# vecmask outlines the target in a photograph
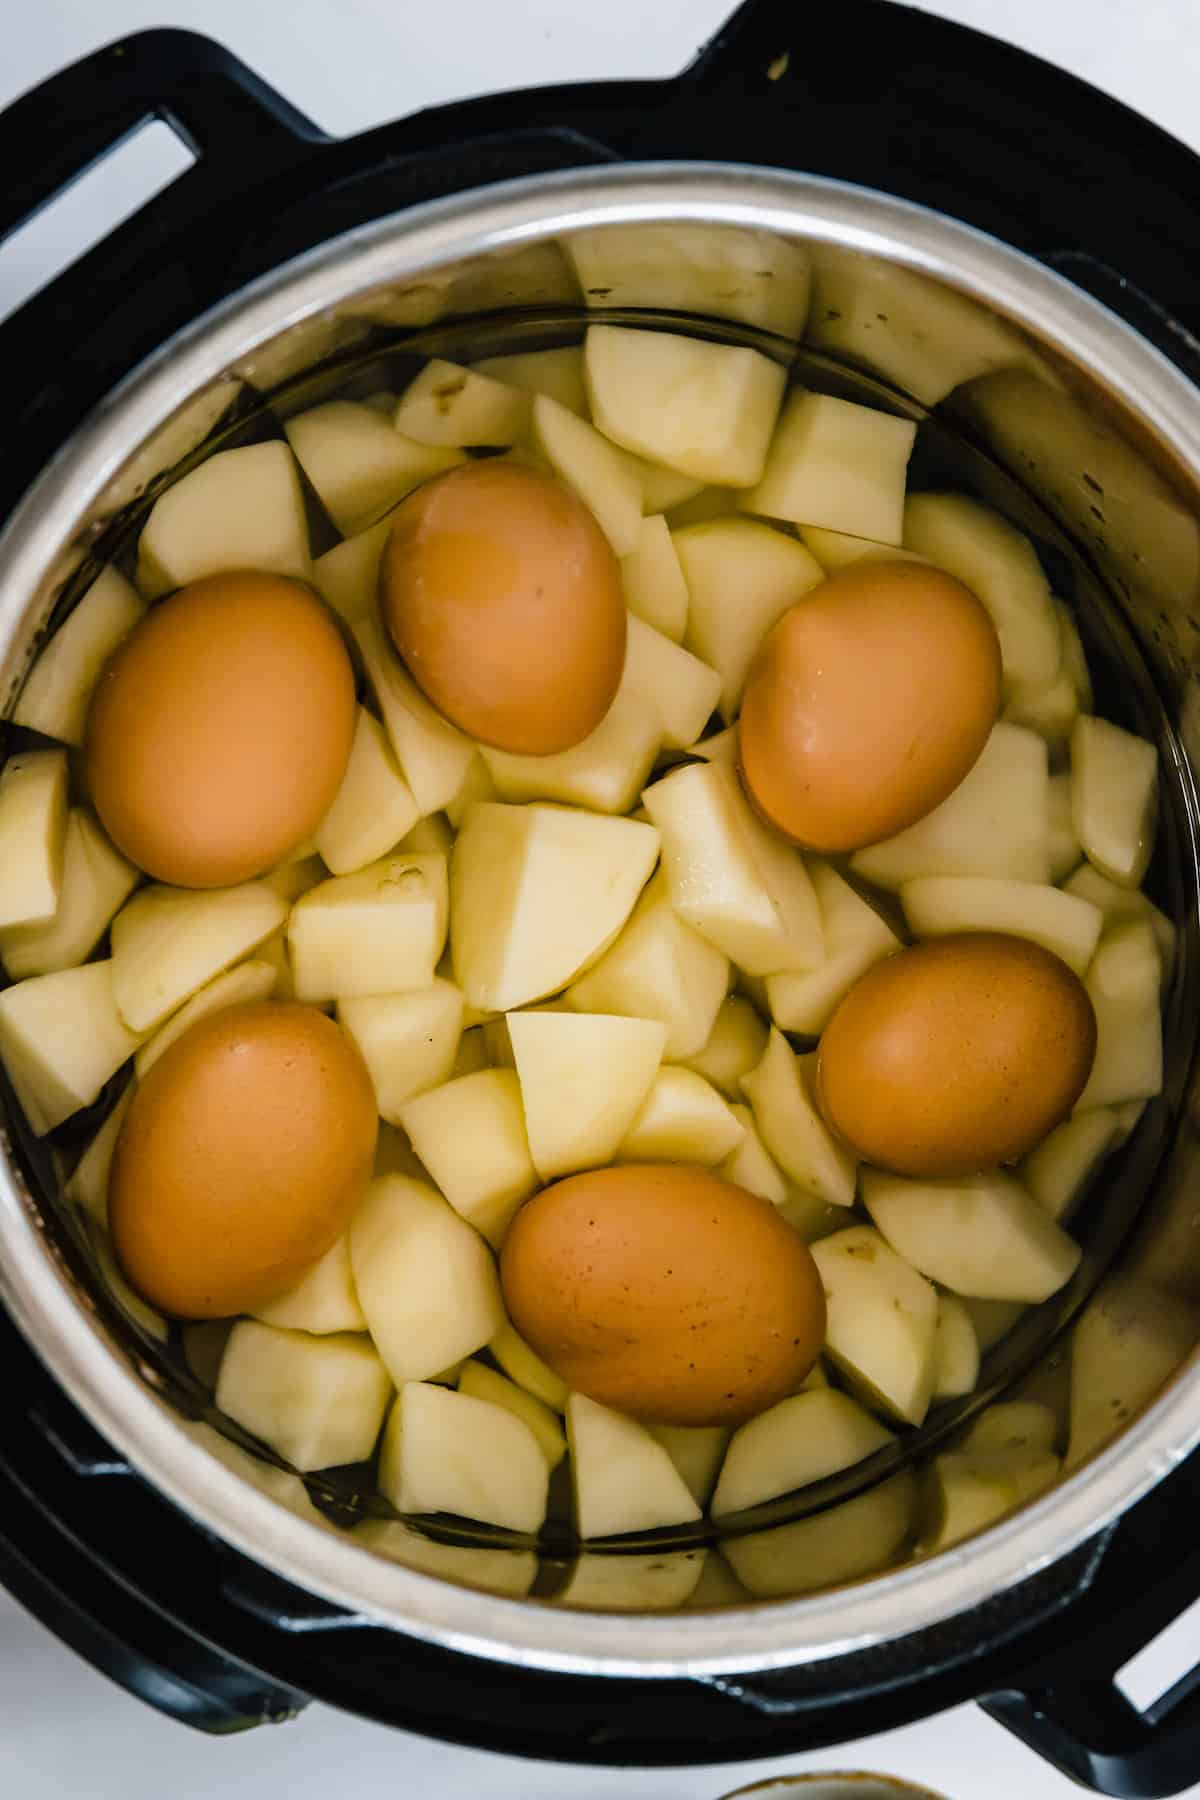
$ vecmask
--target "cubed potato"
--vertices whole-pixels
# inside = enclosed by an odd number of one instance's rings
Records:
[[[137,893],[112,920],[112,991],[122,1016],[131,1031],[143,1033],[154,1028],[199,989],[278,930],[288,916],[286,903],[260,882],[222,889],[189,890],[153,885]]]
[[[396,1173],[374,1179],[350,1226],[350,1252],[355,1286],[368,1329],[396,1385],[429,1379],[491,1342],[505,1322],[496,1265],[485,1242],[428,1183]]]
[[[683,642],[688,620],[689,592],[670,529],[662,512],[642,517],[638,538],[632,550],[621,559],[621,569],[627,605],[632,613],[676,643]]]
[[[924,493],[911,496],[904,507],[903,544],[965,583],[988,610],[999,637],[1006,688],[1043,688],[1055,680],[1062,662],[1062,633],[1048,582],[1029,539],[996,512],[961,494]]]
[[[343,1332],[359,1333],[367,1331],[367,1322],[359,1302],[353,1276],[348,1233],[346,1231],[292,1288],[252,1310],[254,1317],[266,1324],[320,1336]]]
[[[789,1178],[801,1191],[826,1204],[849,1208],[855,1200],[856,1164],[850,1154],[835,1140],[822,1119],[811,1093],[811,1070],[806,1059],[798,1059],[779,1030],[772,1029],[761,1064],[742,1078],[742,1087],[752,1107],[759,1132],[768,1150]]]
[[[159,1344],[165,1344],[170,1336],[170,1329],[165,1318],[136,1292],[126,1278],[117,1260],[108,1232],[89,1219],[85,1224],[85,1234],[90,1245],[101,1284],[128,1320],[147,1337]]]
[[[665,876],[656,874],[643,892],[622,932],[594,965],[566,991],[567,1004],[580,1012],[613,1013],[659,1021],[668,1028],[664,1055],[674,1061],[692,1055],[707,1044],[730,983],[729,959],[678,917],[671,906]]]
[[[379,721],[359,706],[350,758],[339,791],[313,838],[318,852],[332,874],[341,876],[363,868],[394,848],[419,819],[419,809]]]
[[[1008,1401],[987,1406],[974,1420],[961,1440],[961,1447],[973,1451],[1011,1451],[1046,1452],[1054,1450],[1059,1434],[1058,1418],[1051,1407],[1037,1401]]]
[[[444,446],[450,440],[425,437],[419,440],[397,420],[395,429],[371,407],[334,399],[293,416],[284,427],[291,449],[338,530],[348,537],[365,530],[421,482],[464,459],[459,455],[427,447],[434,442]]]
[[[824,572],[808,550],[794,539],[758,521],[729,516],[675,531],[672,537],[689,596],[685,642],[690,651],[721,674],[720,709],[727,722],[737,717],[749,668],[769,630],[788,609],[824,579]]]
[[[388,1373],[370,1341],[362,1335],[337,1334],[321,1337],[245,1319],[234,1326],[223,1357],[215,1397],[218,1408],[247,1431],[269,1445],[300,1472],[364,1461],[373,1454],[392,1389]]]
[[[261,883],[290,905],[321,882],[328,878],[330,871],[321,858],[315,854],[291,859],[279,864],[260,879]]]
[[[1071,734],[1072,816],[1075,830],[1088,861],[1112,882],[1136,889],[1147,870],[1154,843],[1157,806],[1157,752],[1152,744],[1100,717],[1080,716]]]
[[[720,691],[720,676],[708,663],[635,617],[629,617],[626,659],[632,689],[644,705],[652,709],[660,724],[663,744],[672,748],[686,749],[704,730],[717,705]]]
[[[612,441],[642,457],[710,483],[747,488],[760,479],[787,378],[783,368],[756,350],[655,330],[596,325],[589,328],[585,345],[585,374],[592,413],[597,425]]]
[[[76,747],[82,746],[87,713],[96,679],[116,647],[145,614],[145,604],[130,583],[112,566],[104,567],[68,617],[40,650],[24,682],[12,714],[14,722]]]
[[[782,973],[767,977],[766,994],[774,1022],[781,1030],[819,1036],[842,998],[868,968],[900,947],[900,939],[878,910],[867,901],[825,859],[809,857],[806,864],[819,905],[826,956],[817,969]]]
[[[697,1588],[708,1555],[703,1549],[689,1551],[615,1554],[584,1552],[577,1558],[564,1586],[552,1596],[550,1603],[561,1608],[625,1613],[669,1611],[686,1604]]]
[[[572,412],[586,419],[588,411],[583,369],[583,346],[573,346],[530,352],[520,352],[481,359],[472,365],[478,373],[528,393],[547,395]]]
[[[450,827],[445,816],[440,812],[419,819],[397,847],[402,852],[437,853],[449,856],[453,848],[455,833]]]
[[[107,1229],[109,1173],[117,1139],[135,1089],[135,1082],[130,1082],[125,1088],[85,1151],[65,1186],[66,1197],[85,1211],[102,1227]]]
[[[440,715],[411,680],[374,615],[365,615],[354,623],[354,634],[393,749],[422,816],[442,810],[459,793],[476,752],[473,743]]]
[[[337,1020],[359,1048],[372,1076],[380,1115],[390,1123],[400,1124],[403,1105],[411,1098],[450,1080],[461,1035],[463,1005],[461,993],[453,983],[438,978],[427,988],[404,993],[379,994],[338,1001]]]
[[[892,890],[923,876],[988,876],[1045,884],[1049,879],[1049,771],[1045,742],[1035,732],[998,720],[975,766],[946,800],[926,816],[892,838],[858,851],[851,860],[851,871],[867,882]]]
[[[939,1294],[935,1344],[935,1373],[933,1395],[934,1401],[960,1397],[971,1393],[977,1384],[980,1365],[980,1347],[974,1324],[964,1302],[957,1296],[944,1292]]]
[[[448,1081],[407,1101],[399,1110],[400,1122],[410,1137],[415,1151],[456,1211],[497,1247],[517,1210],[538,1185],[538,1174],[532,1159],[517,1075],[510,1069],[487,1069]]]
[[[757,1598],[787,1598],[856,1580],[891,1565],[912,1532],[917,1500],[916,1480],[906,1469],[886,1482],[828,1510],[783,1526],[726,1539],[721,1549],[741,1583]]]
[[[196,991],[187,1002],[160,1025],[135,1054],[135,1073],[139,1081],[144,1079],[149,1070],[177,1038],[203,1017],[231,1006],[271,998],[276,987],[277,971],[271,962],[252,959],[235,965]]]
[[[544,1454],[529,1426],[507,1409],[480,1398],[422,1381],[410,1381],[401,1388],[387,1426],[379,1458],[379,1488],[399,1511],[408,1514],[446,1513],[532,1534],[539,1530],[545,1517],[549,1470]]]
[[[475,446],[506,447],[522,442],[529,435],[531,402],[528,391],[495,378],[490,374],[440,358],[432,358],[402,393],[393,416],[394,430],[419,444],[451,448]]]
[[[722,317],[795,339],[801,337],[808,308],[810,257],[807,247],[766,230],[688,222],[657,224],[649,233],[641,223],[590,228],[565,241],[588,307],[642,309]]]
[[[569,1391],[565,1383],[536,1356],[507,1321],[488,1346],[490,1353],[503,1370],[516,1384],[543,1401],[556,1412],[564,1413]]]
[[[730,1109],[743,1130],[742,1140],[718,1167],[718,1174],[784,1210],[789,1196],[789,1185],[779,1166],[766,1148],[750,1106],[733,1102]]]
[[[718,762],[737,768],[740,758],[740,745],[738,725],[736,723],[697,741],[687,747],[690,755],[708,761]]]
[[[1161,1091],[1163,1079],[1162,1021],[1160,1008],[1161,962],[1151,923],[1143,918],[1114,926],[1103,935],[1088,972],[1086,986],[1094,1008],[1098,1031],[1097,1049],[1090,1077],[1077,1105],[1077,1111],[1153,1098]]]
[[[901,544],[907,467],[916,435],[916,423],[872,407],[796,388],[788,395],[759,484],[739,496],[738,505],[744,511],[801,524],[815,525],[893,545]]]
[[[1046,1213],[1013,1176],[999,1170],[957,1179],[915,1181],[874,1170],[863,1170],[862,1197],[875,1225],[899,1255],[923,1274],[956,1293],[978,1298],[1039,1303],[1063,1287],[1075,1272],[1081,1258],[1080,1248]]]
[[[1104,1106],[1090,1111],[1077,1113],[1053,1131],[1019,1166],[1019,1179],[1049,1216],[1060,1224],[1068,1220],[1087,1188],[1092,1178],[1116,1143],[1119,1130],[1112,1110]]]
[[[932,1284],[891,1248],[878,1231],[866,1226],[851,1226],[815,1244],[813,1252],[825,1291],[828,1308],[826,1354],[877,1407],[906,1423],[920,1425],[928,1410],[937,1376],[937,1294]]]
[[[662,839],[663,862],[672,904],[679,915],[747,972],[760,976],[784,969],[816,967],[823,960],[824,942],[818,904],[801,855],[768,829],[754,814],[731,767],[714,763],[694,763],[678,769],[644,791],[643,802]]]
[[[925,877],[904,884],[898,893],[911,931],[917,938],[933,938],[949,934],[977,932],[999,932],[1026,938],[1056,955],[1081,977],[1086,972],[1100,937],[1103,916],[1095,905],[1051,886],[986,877]]]
[[[813,248],[813,290],[806,341],[838,358],[879,375],[930,408],[962,383],[1001,367],[1031,364],[1034,356],[1021,334],[989,308],[940,281],[876,255],[841,246],[821,245]]]
[[[293,907],[288,923],[288,945],[297,999],[316,1003],[430,987],[446,941],[448,917],[447,859],[439,854],[401,853],[388,856],[356,873],[329,880],[312,889]]]
[[[571,1457],[576,1527],[581,1539],[606,1537],[694,1522],[701,1517],[700,1509],[668,1453],[646,1426],[574,1392],[567,1401],[566,1420]]]
[[[305,504],[296,462],[287,443],[274,440],[211,454],[168,488],[155,500],[139,539],[136,585],[150,600],[204,576],[232,570],[253,569],[308,580],[311,565]]]
[[[860,562],[887,561],[908,561],[925,562],[925,558],[896,545],[818,526],[803,524],[798,527],[801,540],[827,574]]]
[[[68,811],[68,764],[65,750],[17,751],[0,770],[0,930],[21,926],[44,926],[55,918],[62,890]]]
[[[566,1454],[567,1442],[559,1417],[550,1407],[497,1371],[474,1359],[467,1359],[458,1378],[458,1391],[504,1408],[523,1421],[534,1435],[550,1469],[554,1469]]]
[[[521,1599],[527,1595],[537,1574],[537,1557],[533,1551],[445,1543],[429,1537],[398,1520],[371,1517],[354,1528],[350,1541],[365,1551],[429,1575],[508,1598]]]
[[[759,1063],[766,1048],[768,1028],[750,1002],[740,995],[730,995],[722,1001],[703,1046],[693,1054],[678,1058],[710,1082],[731,1101],[741,1097],[741,1078]],[[674,1060],[678,1053],[672,1051],[669,1040],[666,1054]]]
[[[1111,926],[1143,920],[1151,925],[1162,966],[1163,986],[1168,982],[1174,966],[1177,933],[1174,924],[1140,889],[1126,887],[1110,881],[1088,862],[1074,871],[1063,884],[1064,891],[1089,901],[1101,910],[1106,932]]]
[[[1081,862],[1082,850],[1074,827],[1071,803],[1071,781],[1068,773],[1051,775],[1048,785],[1048,855],[1050,880],[1056,884],[1064,881]],[[1068,882],[1067,892],[1074,891]]]
[[[705,487],[704,480],[624,452],[636,469],[642,492],[643,513],[647,515],[665,514],[695,498]]]
[[[1106,1279],[1078,1319],[1071,1336],[1071,1382],[1069,1438],[1065,1463],[1068,1470],[1079,1465],[1128,1424],[1193,1352],[1200,1339],[1200,1309],[1139,1276],[1117,1272]]]
[[[1071,612],[1061,599],[1053,598],[1053,606],[1059,627],[1061,656],[1058,671],[1052,681],[1038,685],[1016,684],[1010,688],[1003,715],[1012,722],[1037,731],[1046,739],[1051,751],[1057,755],[1065,750],[1080,711],[1089,712],[1092,706],[1092,686],[1083,646]]]
[[[664,1447],[698,1506],[705,1507],[714,1487],[731,1434],[728,1427],[689,1427],[653,1425],[649,1428],[658,1442]]]
[[[1045,1452],[956,1450],[933,1458],[927,1491],[928,1517],[921,1547],[928,1553],[938,1552],[971,1537],[1046,1491],[1058,1477],[1061,1467],[1058,1457]]]
[[[139,879],[139,873],[114,847],[88,809],[75,806],[67,816],[62,855],[62,874],[57,908],[49,920],[41,924],[12,925],[0,931],[0,957],[12,980],[77,966],[89,956]]]
[[[714,1518],[744,1510],[849,1468],[894,1441],[894,1435],[846,1394],[827,1388],[791,1396],[739,1427],[731,1439],[710,1509]]]
[[[686,1068],[667,1066],[660,1069],[638,1113],[617,1148],[616,1160],[626,1162],[683,1162],[711,1168],[735,1151],[745,1132],[728,1103],[700,1075]]]
[[[533,1162],[542,1180],[610,1162],[647,1097],[661,1061],[667,1033],[661,1022],[614,1015],[522,1012],[506,1015]]]
[[[468,807],[475,801],[488,800],[497,800],[502,797],[481,754],[477,754],[469,765],[462,785],[454,797],[446,803],[445,818],[449,828],[449,841],[446,846],[448,851]]]
[[[605,817],[560,807],[475,803],[465,814],[451,861],[451,943],[455,975],[468,1004],[484,1012],[507,1011],[558,992],[600,956],[623,927],[658,857],[659,835],[653,827],[631,820]]]
[[[32,1129],[39,1137],[97,1098],[103,1086],[140,1045],[143,1036],[128,1027],[116,1004],[111,959],[24,980],[0,992],[0,1058]]]
[[[636,547],[640,536],[642,513],[642,489],[636,470],[626,461],[619,449],[591,425],[545,395],[538,395],[532,403],[533,444],[558,475],[572,488],[597,519],[618,558],[629,555]]]
[[[352,627],[359,619],[372,613],[377,600],[378,574],[383,551],[392,523],[392,515],[388,513],[374,525],[343,540],[313,561],[311,582],[329,606]]]

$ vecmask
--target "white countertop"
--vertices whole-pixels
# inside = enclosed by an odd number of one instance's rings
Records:
[[[209,1740],[162,1719],[92,1672],[0,1593],[0,1794],[7,1800],[160,1800],[285,1800],[300,1794],[344,1793],[356,1800],[618,1800],[711,1800],[744,1783],[807,1769],[870,1768],[931,1785],[957,1800],[1063,1800],[1079,1792],[972,1707],[831,1752],[764,1763],[650,1773],[540,1765],[455,1749],[313,1708],[293,1725]],[[123,33],[162,23],[190,27],[223,41],[323,126],[343,134],[446,100],[514,86],[601,77],[653,77],[676,72],[729,13],[734,0],[523,0],[519,7],[488,0],[441,0],[420,10],[407,0],[185,0],[40,0],[20,7],[13,6],[0,63],[0,106],[65,63]],[[1084,76],[1158,121],[1199,150],[1200,7],[1187,0],[1005,0],[926,0],[926,9],[998,32]],[[52,221],[0,256],[0,316],[62,260],[70,224]],[[152,163],[132,153],[102,191],[114,214],[141,197],[132,185]],[[102,202],[88,206],[95,232],[105,223]]]

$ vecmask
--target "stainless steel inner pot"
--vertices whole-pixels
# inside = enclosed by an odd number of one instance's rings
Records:
[[[112,1296],[53,1193],[62,1173],[11,1120],[0,1184],[0,1298],[67,1393],[146,1478],[204,1526],[310,1593],[444,1647],[545,1669],[645,1676],[747,1671],[842,1655],[936,1625],[1011,1587],[1095,1534],[1200,1445],[1200,1205],[1195,1198],[1197,1102],[1189,1087],[1196,974],[1195,764],[1200,754],[1200,412],[1192,385],[1121,320],[1043,267],[965,226],[878,193],[822,179],[725,166],[663,164],[528,179],[423,207],[348,234],[260,280],[166,344],[101,405],[30,490],[0,538],[0,673],[7,712],[47,626],[72,604],[98,560],[122,553],[153,494],[198,456],[334,390],[363,391],[414,349],[480,354],[578,339],[589,314],[690,315],[692,329],[756,343],[834,391],[863,394],[922,419],[919,453],[1034,531],[1079,600],[1112,692],[1103,705],[1157,735],[1166,771],[1158,898],[1181,929],[1181,956],[1168,1006],[1169,1084],[1114,1163],[1075,1297],[1025,1323],[992,1353],[985,1395],[1018,1371],[1051,1388],[1073,1378],[1082,1413],[1066,1478],[1042,1499],[959,1549],[913,1561],[901,1527],[887,1568],[845,1568],[846,1584],[814,1593],[821,1570],[789,1574],[787,1539],[761,1536],[766,1576],[754,1603],[627,1614],[593,1585],[588,1606],[557,1602],[552,1580],[518,1600],[373,1555],[301,1507],[276,1467],[220,1445],[166,1351]],[[689,1551],[662,1545],[657,1564]]]

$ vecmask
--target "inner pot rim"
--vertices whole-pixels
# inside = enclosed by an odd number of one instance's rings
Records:
[[[391,1563],[284,1510],[191,1440],[166,1402],[132,1375],[96,1319],[79,1303],[10,1155],[0,1169],[0,1300],[74,1403],[152,1484],[189,1515],[254,1560],[366,1622],[387,1625],[453,1651],[566,1673],[669,1677],[757,1670],[836,1657],[929,1629],[1022,1581],[1069,1552],[1134,1503],[1200,1444],[1200,1391],[1196,1355],[1121,1437],[1037,1502],[955,1550],[828,1594],[702,1613],[640,1615],[589,1613],[491,1596]],[[735,165],[658,163],[530,177],[421,206],[342,235],[257,280],[169,340],[114,390],[41,474],[0,533],[0,662],[11,679],[22,608],[131,452],[187,399],[289,326],[338,307],[350,297],[474,257],[601,225],[695,222],[757,229],[873,254],[933,277],[984,302],[1095,379],[1157,440],[1200,491],[1200,416],[1194,388],[1172,364],[1108,309],[1028,257],[957,221],[875,191],[828,179]]]

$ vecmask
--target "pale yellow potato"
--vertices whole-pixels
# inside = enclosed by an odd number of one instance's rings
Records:
[[[1070,738],[1072,818],[1075,830],[1088,861],[1110,880],[1125,887],[1136,888],[1146,872],[1153,849],[1157,811],[1158,759],[1154,745],[1104,719],[1082,715],[1076,722]]]
[[[554,1469],[566,1454],[567,1442],[559,1417],[550,1407],[505,1376],[475,1359],[468,1359],[464,1364],[457,1380],[458,1391],[504,1408],[523,1421],[534,1435],[550,1469]]]
[[[571,1459],[576,1527],[581,1538],[589,1539],[694,1522],[701,1516],[699,1507],[667,1451],[647,1427],[578,1393],[572,1393],[567,1401],[566,1420]]]
[[[321,883],[303,896],[292,909],[286,931],[296,998],[317,1003],[430,987],[446,941],[448,910],[446,858],[440,854],[396,853],[356,872]]]
[[[68,764],[65,750],[20,751],[11,756],[0,772],[0,929],[27,926],[46,926],[56,915],[63,887],[68,808]]]
[[[331,874],[344,875],[363,868],[391,851],[418,822],[419,810],[380,722],[359,706],[349,762],[338,793],[314,834],[314,846]]]
[[[460,990],[451,982],[436,977],[428,988],[338,1000],[337,1020],[360,1050],[372,1077],[380,1116],[391,1124],[401,1124],[404,1104],[415,1096],[450,1080],[462,1033],[463,1000]]]
[[[612,1160],[650,1090],[661,1061],[667,1033],[661,1022],[613,1015],[546,1012],[517,1012],[506,1015],[533,1163],[543,1181]]]
[[[894,1441],[894,1434],[846,1394],[827,1387],[791,1396],[738,1427],[730,1442],[711,1505],[712,1517],[738,1512],[845,1470]]]
[[[632,613],[676,643],[683,642],[688,621],[689,593],[669,526],[662,512],[642,517],[637,540],[632,550],[621,559],[621,571],[627,605]]]
[[[140,890],[114,917],[111,928],[112,958],[112,991],[122,1017],[132,1032],[144,1033],[155,1027],[209,981],[256,948],[286,921],[287,903],[262,883],[248,883],[225,889],[191,890],[155,885]]]
[[[76,747],[82,746],[87,713],[96,679],[113,651],[146,612],[145,603],[126,579],[112,566],[106,566],[49,641],[42,646],[23,684],[12,715],[14,722]]]
[[[856,1167],[853,1157],[836,1141],[821,1117],[811,1093],[811,1070],[806,1059],[798,1058],[778,1029],[772,1029],[762,1061],[742,1079],[742,1088],[752,1107],[758,1130],[766,1147],[790,1181],[805,1194],[825,1204],[846,1208],[853,1204],[856,1188]]]
[[[0,931],[0,957],[9,976],[15,979],[77,966],[90,955],[114,916],[139,881],[139,871],[116,850],[87,807],[73,807],[67,817],[62,856],[62,876],[57,907],[51,919],[41,924],[11,926]]]
[[[693,1054],[680,1059],[711,1083],[730,1100],[737,1100],[741,1094],[741,1078],[760,1062],[766,1047],[768,1028],[751,1003],[740,995],[729,995],[721,1002],[710,1031],[701,1048]]]
[[[187,1002],[169,1017],[135,1053],[135,1071],[138,1081],[143,1080],[151,1067],[180,1035],[200,1019],[229,1006],[267,999],[274,993],[278,971],[270,961],[251,959],[235,965],[195,992]]]
[[[958,1397],[971,1393],[977,1384],[980,1364],[980,1348],[974,1325],[963,1301],[950,1293],[943,1292],[939,1294],[935,1349],[936,1364],[933,1399],[937,1400]]]
[[[450,1513],[530,1534],[539,1531],[545,1515],[549,1468],[544,1454],[529,1426],[507,1409],[476,1397],[422,1381],[410,1381],[401,1388],[387,1424],[380,1453],[378,1481],[381,1492],[401,1513]]]
[[[916,424],[875,408],[794,387],[787,398],[759,484],[737,498],[741,510],[800,524],[814,525],[895,545],[902,542],[906,472],[916,433]]]
[[[906,1469],[886,1482],[828,1510],[790,1524],[726,1539],[721,1550],[740,1582],[757,1598],[787,1598],[857,1580],[891,1564],[911,1533],[917,1502],[916,1477]]]
[[[284,427],[290,447],[338,530],[348,538],[368,528],[418,484],[463,460],[462,455],[428,447],[432,443],[449,441],[426,438],[419,441],[397,421],[395,428],[372,407],[335,399],[292,416]]]
[[[877,1230],[864,1226],[851,1226],[815,1244],[813,1252],[826,1293],[828,1312],[826,1354],[870,1401],[891,1416],[911,1425],[921,1425],[931,1401],[937,1376],[937,1294],[934,1286],[893,1250]]]
[[[1081,1250],[1011,1174],[998,1170],[971,1177],[941,1180],[912,1180],[864,1168],[861,1193],[870,1216],[895,1251],[921,1273],[957,1294],[986,1299],[1040,1303],[1065,1285],[1078,1268]]]
[[[287,443],[273,441],[217,452],[195,466],[156,498],[139,539],[136,584],[141,594],[150,600],[206,575],[250,569],[308,580],[311,570],[307,520],[297,464]]]
[[[1162,981],[1161,961],[1152,923],[1146,918],[1112,926],[1100,941],[1085,983],[1096,1017],[1098,1033],[1096,1053],[1089,1080],[1077,1104],[1077,1112],[1153,1098],[1161,1091],[1163,1079],[1163,1050],[1160,994]]]
[[[392,419],[395,431],[420,444],[448,448],[462,448],[474,446],[507,447],[523,442],[529,435],[531,402],[527,391],[484,372],[435,357],[428,362],[401,395]]]
[[[499,1246],[518,1207],[538,1187],[538,1173],[532,1160],[517,1075],[510,1069],[487,1069],[454,1079],[412,1098],[399,1108],[400,1122],[410,1137],[415,1151],[456,1211],[493,1244]]]
[[[252,1435],[267,1443],[300,1473],[369,1459],[380,1431],[392,1389],[390,1377],[369,1339],[363,1335],[337,1334],[321,1337],[244,1319],[233,1327],[222,1359],[215,1397],[218,1408]]]
[[[321,1336],[341,1332],[365,1332],[367,1326],[354,1283],[348,1233],[343,1233],[326,1254],[316,1262],[293,1288],[252,1310],[253,1316],[267,1324]]]
[[[616,1160],[631,1163],[666,1161],[713,1167],[735,1151],[744,1136],[744,1129],[726,1100],[707,1082],[692,1070],[668,1065],[660,1069],[633,1122],[617,1146]]]
[[[625,557],[636,548],[640,535],[643,508],[642,487],[637,473],[613,442],[583,419],[545,395],[537,395],[532,406],[533,445],[590,510],[606,535],[616,556]]]

